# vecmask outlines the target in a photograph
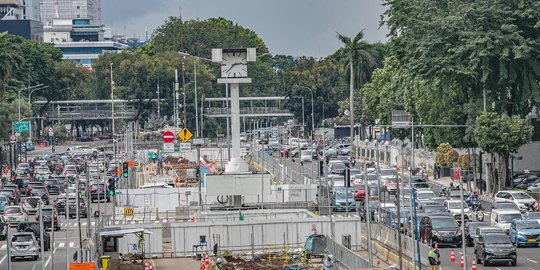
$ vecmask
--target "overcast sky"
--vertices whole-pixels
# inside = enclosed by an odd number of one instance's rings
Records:
[[[379,27],[380,16],[384,11],[381,0],[102,0],[103,23],[112,28],[114,34],[124,34],[144,38],[145,28],[151,33],[170,16],[178,16],[181,12],[183,20],[198,19],[204,19],[212,17],[223,17],[255,31],[265,42],[271,53],[298,56],[306,56],[323,57],[332,53],[341,46],[336,37],[336,32],[351,36],[355,35],[359,30],[364,30],[366,40],[373,42],[386,40],[386,29]]]

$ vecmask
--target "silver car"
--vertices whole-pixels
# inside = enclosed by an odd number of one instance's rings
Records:
[[[30,232],[19,232],[13,234],[11,238],[11,242],[12,248],[10,249],[11,261],[13,261],[17,258],[29,257],[35,260],[39,259],[39,252],[40,248],[37,240],[35,237],[34,233]]]

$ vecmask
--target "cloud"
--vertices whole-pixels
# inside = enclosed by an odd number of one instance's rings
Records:
[[[272,53],[299,56],[303,55],[321,57],[331,54],[341,46],[336,37],[336,32],[352,36],[364,29],[365,37],[370,42],[385,41],[386,29],[379,29],[379,22],[380,16],[384,11],[381,0],[232,0],[184,0],[180,1],[166,0],[103,0],[103,23],[113,28],[113,33],[125,33],[130,36],[144,37],[144,32],[146,28],[151,32],[160,25],[170,16],[179,16],[181,6],[183,19],[206,19],[212,17],[223,17],[238,23],[257,32],[263,39]]]

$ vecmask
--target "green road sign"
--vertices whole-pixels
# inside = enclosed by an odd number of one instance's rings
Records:
[[[30,131],[30,121],[18,121],[16,122],[15,123],[15,132],[24,133],[29,133]]]

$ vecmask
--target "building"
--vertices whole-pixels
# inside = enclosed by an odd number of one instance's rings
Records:
[[[53,19],[52,24],[44,26],[44,41],[54,43],[62,42],[95,41],[104,41],[103,36],[104,30],[102,26],[93,24],[89,19]]]
[[[128,46],[117,42],[109,41],[101,41],[85,42],[82,41],[78,42],[63,42],[55,43],[55,47],[59,48],[63,53],[63,60],[71,60],[76,62],[86,67],[91,67],[91,63],[101,55],[107,52],[117,52],[124,49],[128,48]]]
[[[0,0],[0,32],[7,32],[13,35],[18,35],[26,39],[39,41],[43,41],[43,26],[39,20],[39,0]]]
[[[53,25],[53,19],[87,19],[94,25],[101,25],[101,0],[41,0],[41,20],[45,26]]]

